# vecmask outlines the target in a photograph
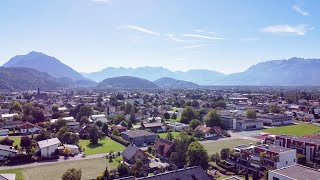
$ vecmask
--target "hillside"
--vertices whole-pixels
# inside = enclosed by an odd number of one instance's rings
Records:
[[[0,67],[0,90],[2,91],[6,91],[25,90],[41,88],[42,89],[56,89],[67,88],[71,86],[65,81],[64,80],[59,78],[55,78],[46,73],[40,72],[36,70],[28,68],[6,68]]]
[[[221,85],[252,85],[283,86],[315,86],[320,85],[320,59],[310,59],[296,58],[292,58],[287,60],[276,60],[263,62],[256,65],[252,66],[247,70],[243,72],[239,73],[231,74],[227,76],[221,80],[216,82],[216,84]]]
[[[118,67],[120,68],[109,67],[100,71],[91,73],[83,73],[84,76],[97,82],[101,81],[106,78],[116,77],[121,76],[132,76],[141,78],[146,79],[150,81],[154,81],[163,77],[168,77],[188,81],[202,85],[212,85],[216,81],[224,77],[225,75],[221,73],[214,71],[202,69],[198,69],[190,70],[185,72],[181,71],[171,71],[168,69],[161,67],[151,67],[145,66],[147,67],[130,68]]]
[[[35,69],[41,72],[46,72],[52,76],[57,78],[64,77],[70,78],[73,80],[81,80],[85,78],[79,73],[68,66],[64,64],[54,57],[52,57],[42,53],[33,51],[25,55],[18,55],[12,58],[6,63],[2,66],[5,67],[25,67]]]
[[[195,88],[199,87],[199,85],[195,83],[187,81],[179,80],[167,77],[164,77],[159,79],[153,82],[160,87],[165,88]]]
[[[145,79],[129,76],[119,76],[121,77],[108,78],[99,83],[98,82],[97,88],[101,89],[106,88],[110,88],[129,89],[155,89],[160,88],[155,84]]]

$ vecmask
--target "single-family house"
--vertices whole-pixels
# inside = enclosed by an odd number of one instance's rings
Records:
[[[195,130],[196,131],[198,131],[202,133],[204,138],[213,138],[211,137],[221,136],[222,134],[223,133],[221,128],[216,126],[214,127],[209,127],[204,125],[200,125],[196,127]]]
[[[156,153],[158,157],[163,158],[170,158],[170,156],[173,150],[174,146],[174,142],[170,141],[165,139],[159,138],[155,144],[154,147]]]
[[[37,125],[27,122],[24,123],[19,126],[19,128],[21,133],[23,134],[38,133],[42,131],[43,129],[43,128]]]
[[[123,156],[123,160],[128,163],[130,164],[134,164],[137,160],[141,160],[145,165],[148,161],[148,157],[150,157],[142,150],[138,147],[133,144],[128,145],[130,146],[125,147],[127,148],[120,154]]]
[[[146,146],[146,145],[155,143],[157,139],[158,135],[154,133],[149,132],[144,130],[137,130],[133,131],[127,131],[122,134],[122,137],[126,140],[130,142],[131,142],[137,146]]]
[[[173,123],[168,123],[167,125],[168,129],[172,130],[173,131],[181,131],[186,130],[189,126],[186,124],[178,122],[171,122]]]
[[[0,145],[0,160],[2,160],[6,158],[7,157],[13,157],[17,155],[18,151],[13,147],[12,146]]]

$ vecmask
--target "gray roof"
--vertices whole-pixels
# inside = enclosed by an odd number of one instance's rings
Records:
[[[12,152],[16,152],[17,154],[17,150],[12,147],[13,146],[0,145],[0,150]]]
[[[180,169],[163,173],[162,173],[152,176],[137,178],[132,177],[128,177],[124,179],[118,179],[121,180],[178,180],[176,179],[183,180],[210,180],[209,176],[206,173],[201,167],[197,166],[193,167],[189,167],[184,169]]]
[[[54,145],[59,144],[61,143],[59,139],[57,138],[51,138],[53,139],[49,139],[41,141],[38,142],[38,146],[41,148],[42,148]]]
[[[137,130],[133,131],[127,131],[122,134],[125,134],[132,138],[140,137],[144,136],[155,135],[157,134],[153,133],[143,130]]]
[[[132,144],[130,144],[130,145],[126,147],[126,149],[122,152],[122,156],[126,159],[128,160],[132,158],[136,153],[137,152],[140,150],[138,147]]]
[[[305,179],[308,180],[318,180],[320,176],[320,172],[315,169],[314,169],[300,165],[294,165],[290,166],[282,168],[275,170],[272,171],[273,173],[288,177],[299,180]]]

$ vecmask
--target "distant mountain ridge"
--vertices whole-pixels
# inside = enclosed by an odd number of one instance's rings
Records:
[[[187,81],[179,80],[172,78],[167,77],[163,77],[163,78],[158,79],[154,81],[155,84],[162,88],[195,88],[199,87],[199,85],[195,83]]]
[[[216,82],[216,85],[252,85],[261,86],[265,85],[270,86],[316,86],[320,85],[320,59],[305,59],[296,57],[286,60],[275,60],[259,63],[251,67],[244,72],[231,74],[220,80]]]
[[[140,78],[136,77],[128,76],[120,76],[118,77],[108,78],[99,83],[98,82],[97,88],[100,89],[112,88],[121,89],[158,89],[159,87],[155,84],[152,82],[145,79]]]
[[[64,77],[69,78],[73,80],[81,80],[85,79],[82,75],[68,66],[64,64],[54,57],[49,56],[45,54],[38,52],[33,51],[25,55],[18,55],[12,58],[6,63],[1,67],[23,67],[35,69],[41,72],[46,72],[52,76],[58,78]]]
[[[141,78],[146,79],[150,81],[154,81],[161,78],[166,77],[175,78],[173,79],[188,81],[202,85],[211,85],[217,80],[223,78],[225,74],[214,71],[203,69],[198,69],[190,70],[185,72],[181,71],[170,71],[169,69],[161,67],[151,67],[145,66],[147,67],[130,68],[118,67],[120,68],[110,67],[106,68],[100,71],[91,73],[83,73],[84,76],[97,82],[101,81],[106,78],[122,76],[132,76]]]

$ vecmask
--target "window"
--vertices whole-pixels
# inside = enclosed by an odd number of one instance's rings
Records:
[[[286,164],[288,164],[288,161],[286,161]]]
[[[279,178],[275,177],[273,177],[273,180],[281,180]]]

